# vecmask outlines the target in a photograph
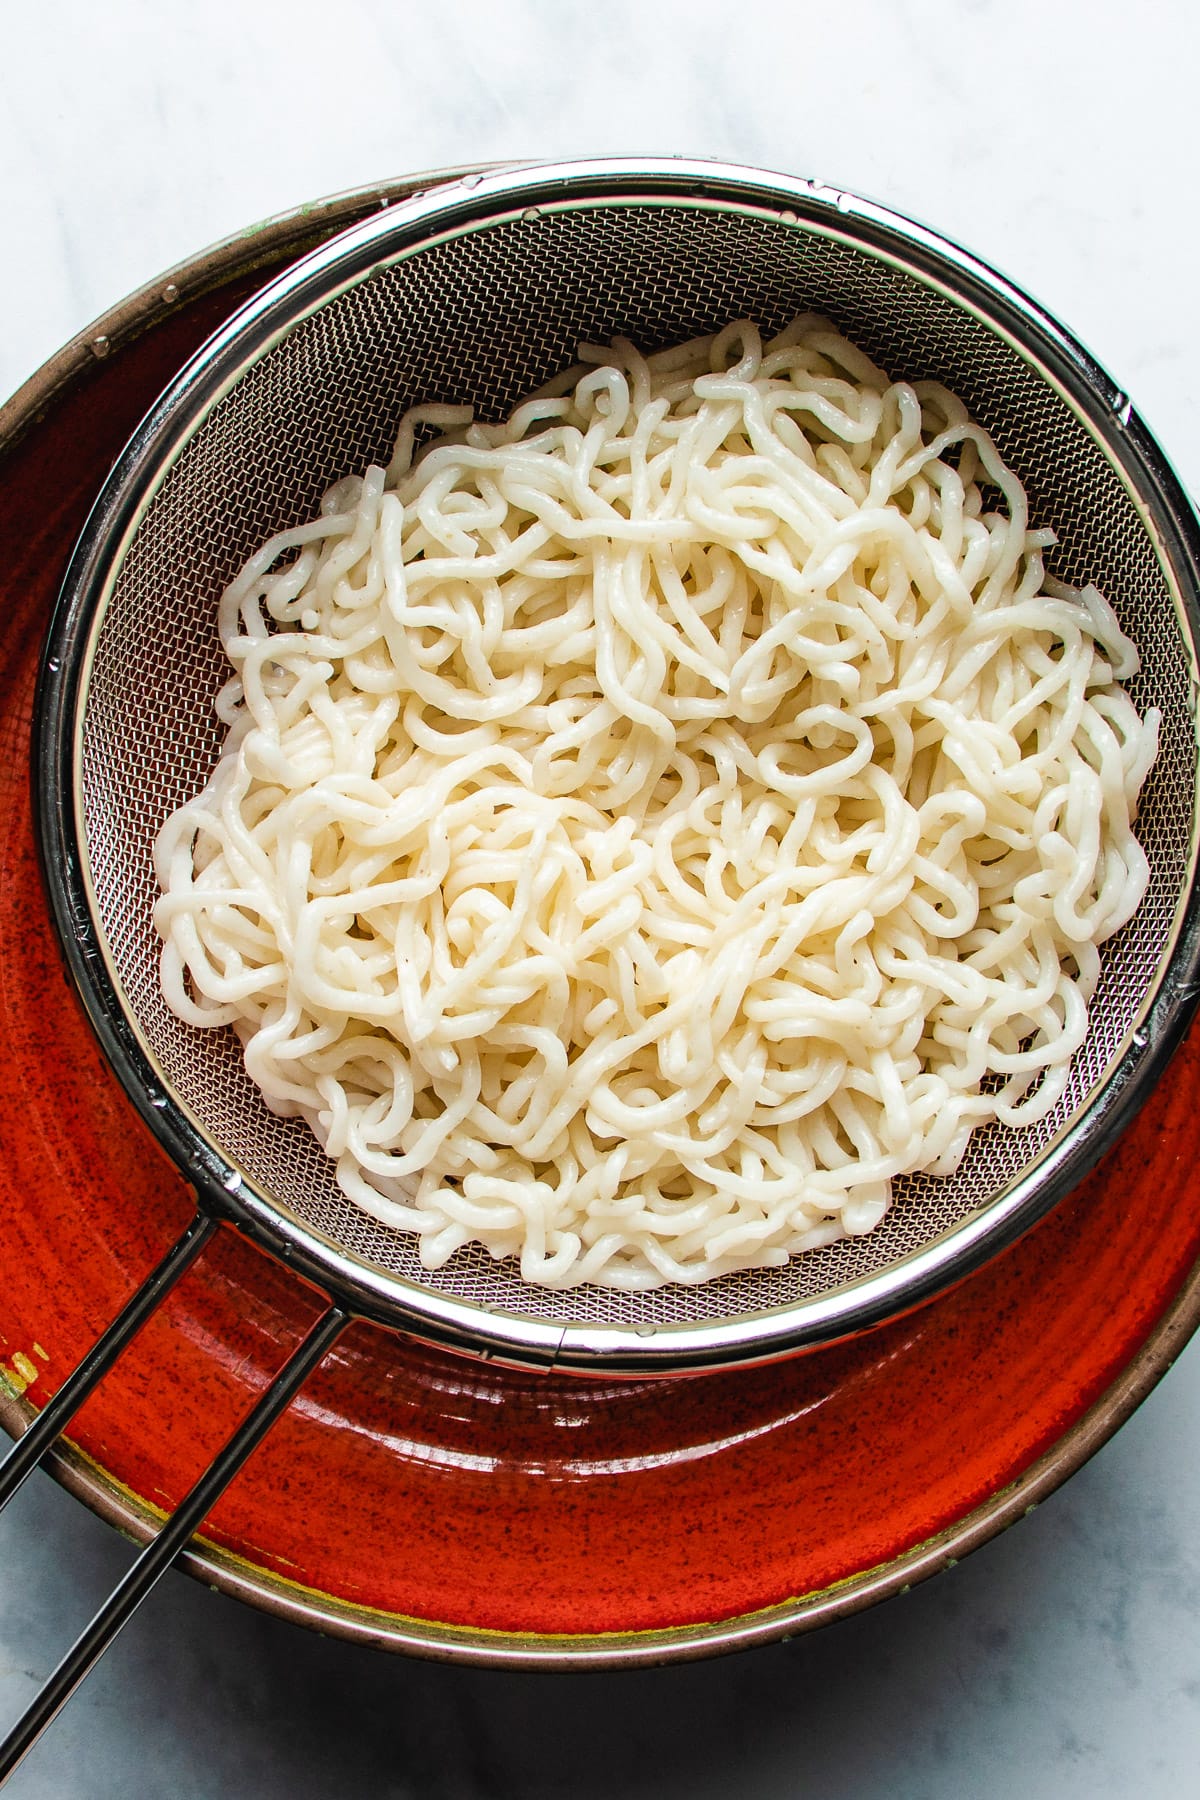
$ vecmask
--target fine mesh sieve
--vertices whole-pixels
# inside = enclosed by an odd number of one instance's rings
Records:
[[[166,394],[118,464],[73,564],[49,649],[42,694],[43,828],[50,882],[82,994],[130,1093],[207,1200],[356,1310],[474,1353],[613,1373],[696,1368],[776,1355],[856,1330],[947,1285],[1026,1228],[1087,1169],[1132,1113],[1181,1034],[1195,983],[1197,538],[1186,502],[1127,402],[1060,328],[1008,285],[951,245],[868,204],[805,182],[674,162],[568,165],[468,178],[359,225],[272,284],[209,343]],[[875,1231],[796,1258],[786,1267],[631,1295],[590,1285],[562,1292],[534,1289],[479,1247],[467,1247],[435,1275],[421,1269],[413,1239],[379,1225],[347,1200],[306,1124],[272,1115],[244,1070],[233,1034],[193,1031],[166,1010],[159,987],[151,845],[166,815],[203,786],[223,736],[212,702],[227,673],[215,626],[217,597],[248,554],[275,531],[309,518],[332,481],[389,455],[399,415],[416,402],[468,402],[492,420],[575,359],[577,342],[625,334],[649,351],[749,315],[768,333],[809,309],[824,313],[896,378],[938,378],[960,395],[1026,484],[1033,523],[1057,530],[1051,572],[1104,590],[1142,654],[1143,671],[1128,687],[1138,706],[1163,712],[1162,749],[1145,788],[1138,831],[1151,864],[1150,890],[1132,922],[1106,946],[1088,1034],[1061,1101],[1044,1121],[1017,1131],[994,1125],[977,1132],[956,1176],[897,1180],[893,1208]]]

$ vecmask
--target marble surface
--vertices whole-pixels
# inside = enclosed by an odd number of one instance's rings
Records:
[[[447,0],[422,10],[395,0],[210,0],[203,6],[60,0],[51,13],[6,7],[0,56],[0,172],[6,203],[8,277],[0,286],[0,398],[111,301],[201,245],[303,200],[408,170],[490,158],[681,151],[818,175],[927,219],[996,263],[1071,323],[1133,398],[1193,491],[1200,491],[1200,363],[1192,348],[1200,237],[1192,226],[1197,165],[1194,83],[1200,24],[1184,0],[1081,6],[1061,0],[738,0],[611,0],[603,9],[557,0]],[[108,1796],[393,1796],[826,1795],[913,1800],[1172,1795],[1192,1791],[1200,1747],[1200,1350],[1194,1345],[1116,1441],[1022,1527],[911,1596],[815,1636],[725,1661],[636,1674],[502,1675],[408,1662],[308,1636],[171,1575],[10,1785],[19,1800],[108,1800]],[[130,1553],[118,1538],[39,1475],[0,1522],[0,1722],[15,1713]]]

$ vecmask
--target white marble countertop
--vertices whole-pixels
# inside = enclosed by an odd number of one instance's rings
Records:
[[[1182,0],[844,0],[835,8],[809,0],[611,0],[602,9],[562,0],[447,0],[422,10],[395,0],[208,0],[203,6],[62,0],[51,11],[6,7],[0,44],[0,175],[6,200],[7,278],[0,286],[0,400],[103,307],[205,243],[307,199],[416,169],[479,160],[637,151],[718,156],[830,179],[927,220],[997,264],[1069,322],[1130,394],[1193,492],[1200,492],[1200,361],[1193,348],[1200,254],[1196,224],[1198,15]],[[1200,1751],[1200,1348],[1193,1346],[1135,1418],[1089,1467],[1020,1528],[907,1598],[819,1634],[730,1660],[634,1674],[513,1676],[414,1663],[311,1637],[171,1575],[10,1785],[20,1800],[347,1796],[539,1797],[821,1795],[890,1800],[1081,1800],[1194,1792]],[[0,1724],[15,1712],[129,1554],[118,1538],[39,1475],[0,1523]]]

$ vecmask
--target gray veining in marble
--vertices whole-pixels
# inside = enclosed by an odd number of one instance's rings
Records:
[[[6,6],[0,19],[0,159],[8,253],[0,293],[0,397],[109,303],[201,245],[303,200],[412,169],[480,159],[628,152],[707,154],[822,176],[927,219],[1003,268],[1072,324],[1138,404],[1192,488],[1200,488],[1200,362],[1193,348],[1200,242],[1196,228],[1198,22],[1184,0],[1095,0],[790,0],[443,1],[424,8],[398,0],[61,1],[52,9]],[[910,1597],[812,1637],[722,1662],[634,1674],[507,1676],[409,1662],[314,1638],[171,1576],[10,1786],[16,1800],[359,1796],[513,1800],[823,1795],[824,1800],[1148,1800],[1200,1792],[1200,1351],[1194,1346],[1133,1421],[1065,1490],[1005,1538]],[[40,1476],[0,1523],[0,1721],[13,1713],[130,1553],[119,1539]]]

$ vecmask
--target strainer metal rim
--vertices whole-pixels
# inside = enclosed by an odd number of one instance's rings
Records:
[[[225,1218],[358,1313],[450,1347],[515,1363],[637,1376],[765,1360],[852,1334],[921,1302],[963,1278],[1027,1230],[1078,1182],[1130,1121],[1178,1044],[1200,992],[1200,917],[1193,824],[1189,879],[1176,916],[1169,966],[1130,1031],[1106,1082],[1010,1189],[934,1241],[883,1270],[819,1296],[717,1324],[566,1326],[481,1308],[391,1276],[325,1242],[274,1203],[214,1146],[169,1085],[124,1006],[91,891],[76,764],[83,696],[92,644],[125,552],[166,471],[213,408],[252,363],[308,313],[385,265],[435,240],[534,210],[609,203],[687,206],[757,213],[835,238],[908,271],[1010,341],[1056,390],[1100,444],[1140,511],[1194,640],[1200,638],[1200,526],[1167,461],[1124,395],[1069,332],[1012,283],[959,246],[873,202],[812,182],[714,163],[645,158],[544,165],[466,177],[366,220],[298,262],[234,314],[177,376],[134,434],[105,485],[73,556],[45,646],[36,705],[34,768],[37,819],[46,883],[69,969],[106,1054],[142,1118],[195,1186],[207,1211]]]

